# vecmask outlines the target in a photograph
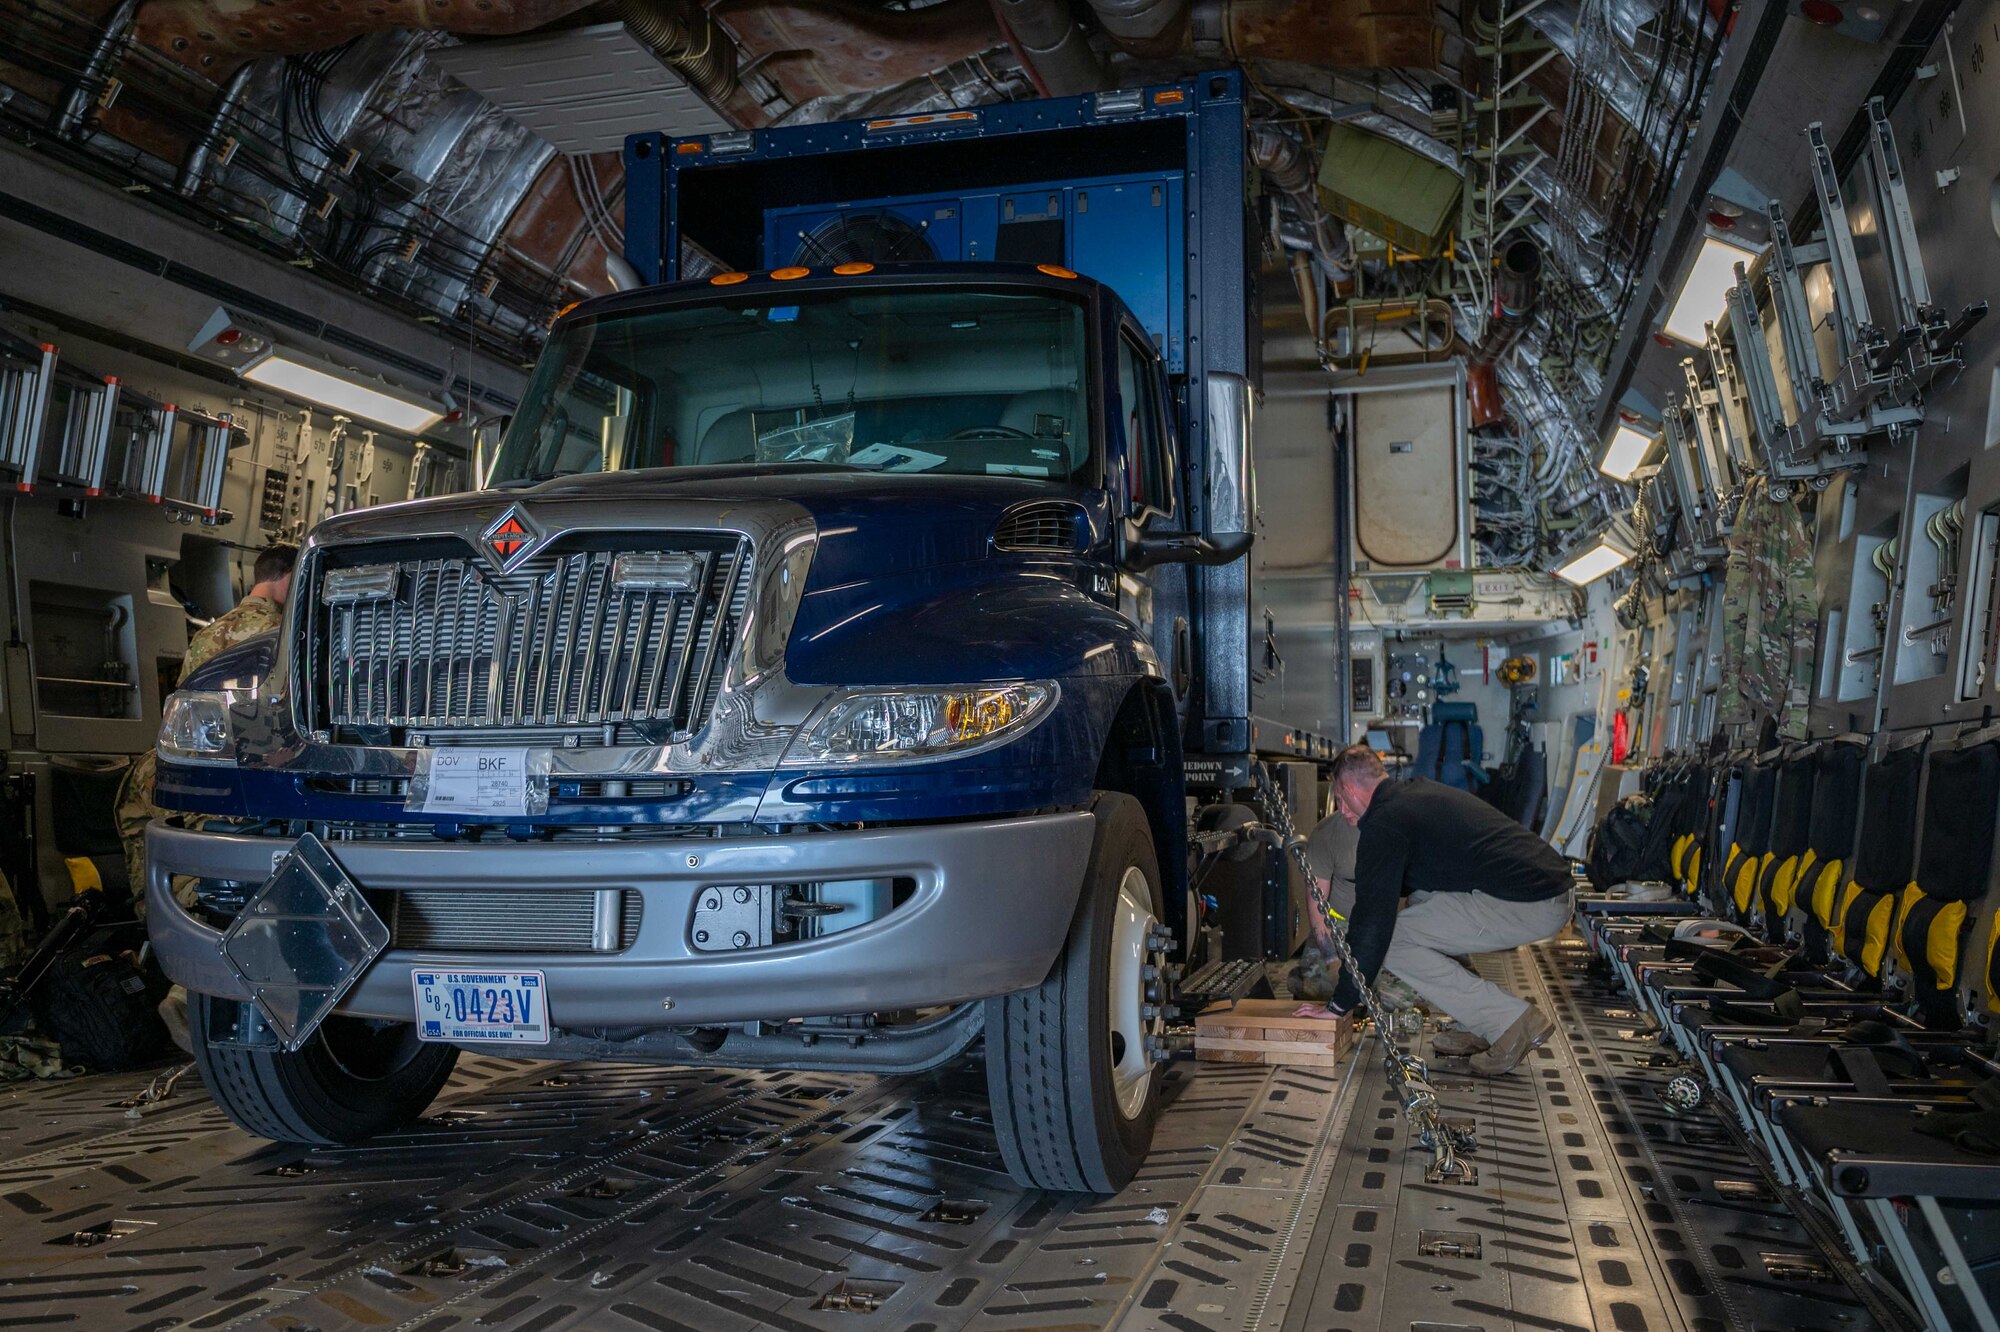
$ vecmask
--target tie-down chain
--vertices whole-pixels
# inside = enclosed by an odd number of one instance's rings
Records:
[[[1435,1155],[1426,1177],[1435,1183],[1458,1176],[1470,1181],[1474,1174],[1473,1166],[1459,1158],[1477,1150],[1473,1131],[1446,1123],[1426,1064],[1397,1041],[1395,1025],[1356,962],[1347,939],[1347,920],[1332,908],[1307,857],[1305,840],[1297,836],[1288,805],[1277,790],[1266,765],[1255,764],[1256,795],[1266,825],[1280,836],[1284,848],[1300,869],[1316,910],[1328,924],[1328,933],[1341,964],[1343,974],[1350,977],[1360,992],[1380,1036],[1390,1083],[1419,1142]]]

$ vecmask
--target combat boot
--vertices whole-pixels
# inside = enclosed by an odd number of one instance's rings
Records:
[[[1467,1061],[1468,1070],[1477,1076],[1490,1077],[1503,1075],[1512,1071],[1534,1050],[1546,1042],[1554,1033],[1554,1023],[1532,1003],[1487,1051],[1470,1056]]]

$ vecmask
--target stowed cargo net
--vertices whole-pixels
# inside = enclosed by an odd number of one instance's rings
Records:
[[[559,539],[504,574],[471,555],[457,540],[398,546],[394,565],[382,566],[369,547],[333,548],[311,578],[307,650],[312,654],[308,714],[315,730],[617,727],[620,723],[642,723],[647,734],[616,737],[619,743],[660,742],[700,730],[716,700],[748,603],[751,562],[749,544],[733,535],[674,535],[658,542],[618,536],[616,546]],[[683,587],[655,578],[618,578],[618,556],[640,549],[690,555]],[[327,605],[320,593],[327,571],[333,568],[395,570],[379,596],[350,596]]]

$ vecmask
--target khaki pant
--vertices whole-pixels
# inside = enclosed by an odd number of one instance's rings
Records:
[[[1457,958],[1461,955],[1510,949],[1550,939],[1561,932],[1574,910],[1568,890],[1544,902],[1513,902],[1476,892],[1414,893],[1398,916],[1385,967],[1413,987],[1431,1007],[1440,1010],[1489,1043],[1497,1040],[1528,1008],[1527,1002],[1469,971]]]

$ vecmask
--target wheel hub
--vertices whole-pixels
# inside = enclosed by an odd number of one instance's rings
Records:
[[[1154,1066],[1165,1057],[1166,994],[1165,953],[1171,937],[1153,913],[1151,888],[1142,870],[1132,865],[1121,878],[1112,927],[1109,981],[1110,1050],[1113,1088],[1121,1114],[1128,1119],[1139,1117],[1152,1093]]]

